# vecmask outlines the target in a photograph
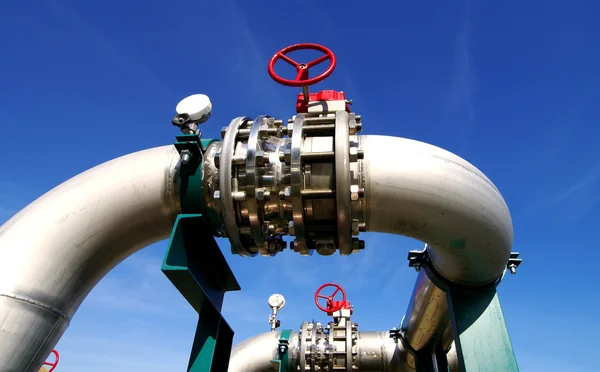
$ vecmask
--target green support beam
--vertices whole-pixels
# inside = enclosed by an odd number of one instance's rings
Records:
[[[191,134],[184,134],[176,136],[175,147],[182,156],[184,152],[189,156],[189,160],[182,162],[178,175],[179,196],[182,210],[183,213],[203,213],[202,180],[202,166],[203,154],[205,150],[211,143],[217,141],[213,139],[201,140],[197,135]]]
[[[518,372],[519,370],[495,287],[481,292],[467,292],[449,288],[446,292],[458,358],[460,372],[495,372],[499,371],[506,372]]]
[[[181,214],[176,219],[167,250],[161,269],[166,276],[199,314],[199,319],[187,372],[227,371],[234,333],[221,314],[222,304],[225,292],[240,290],[240,287],[216,242],[205,220],[201,214]]]
[[[288,354],[289,346],[289,341],[291,334],[292,330],[282,330],[280,335],[278,347],[278,358],[270,361],[273,367],[275,372],[287,372],[291,370],[289,364],[289,352]]]

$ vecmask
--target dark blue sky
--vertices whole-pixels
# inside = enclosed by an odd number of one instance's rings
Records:
[[[312,89],[343,89],[364,121],[364,134],[382,134],[417,139],[450,150],[476,165],[500,188],[512,213],[515,231],[514,250],[521,252],[524,263],[516,276],[508,276],[498,289],[521,371],[588,371],[596,369],[600,359],[593,349],[599,329],[600,297],[594,280],[600,255],[598,250],[600,158],[598,147],[600,103],[600,3],[593,1],[435,1],[417,2],[231,1],[119,1],[31,0],[0,5],[0,165],[0,217],[3,221],[49,189],[92,166],[129,152],[173,142],[177,130],[169,123],[178,100],[192,93],[208,93],[214,105],[213,118],[203,126],[205,138],[218,137],[220,129],[236,116],[268,114],[284,119],[294,114],[296,89],[276,85],[265,72],[269,57],[278,49],[296,42],[322,43],[337,53],[338,65],[332,76]],[[133,365],[151,372],[185,368],[195,326],[194,313],[160,273],[159,264],[166,245],[163,241],[135,255],[103,280],[80,310],[59,346],[62,355],[60,371],[129,371]],[[416,275],[406,264],[406,250],[422,248],[422,243],[399,237],[367,234],[367,250],[351,257],[303,258],[287,251],[274,259],[227,257],[245,291],[227,296],[224,313],[236,331],[236,341],[268,330],[266,297],[281,291],[289,301],[281,316],[283,327],[298,329],[302,320],[327,319],[312,303],[312,294],[321,282],[335,281],[345,286],[362,330],[382,330],[397,326],[404,313]]]

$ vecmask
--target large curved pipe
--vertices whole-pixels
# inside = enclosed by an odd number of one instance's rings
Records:
[[[487,177],[473,165],[454,154],[435,146],[414,140],[384,136],[363,136],[362,143],[364,154],[364,164],[367,181],[365,188],[366,210],[366,224],[369,231],[399,234],[426,242],[430,247],[429,257],[435,270],[448,281],[467,286],[480,286],[494,281],[501,277],[505,269],[512,248],[513,232],[511,217],[507,206],[499,191]]]
[[[512,248],[513,232],[511,217],[507,206],[499,191],[487,177],[474,166],[458,156],[438,147],[414,140],[381,136],[364,136],[362,142],[365,156],[367,229],[371,231],[400,234],[427,242],[430,248],[428,252],[434,268],[445,280],[467,286],[478,286],[490,283],[502,276]],[[404,340],[412,350],[420,351],[439,341],[444,349],[448,349],[453,341],[445,293],[432,283],[423,269],[418,275],[408,308],[401,325]],[[408,353],[406,363],[414,368],[414,358]],[[383,148],[395,149],[392,154],[378,150]]]
[[[179,207],[174,180],[179,155],[173,146],[164,146],[130,154],[99,165],[61,184],[32,203],[0,227],[0,365],[5,372],[29,372],[38,370],[67,327],[70,320],[86,296],[99,280],[121,261],[141,248],[168,237]]]

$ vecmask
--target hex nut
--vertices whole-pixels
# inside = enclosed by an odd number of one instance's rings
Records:
[[[291,162],[291,149],[286,149],[284,152],[284,162],[289,165]]]
[[[265,162],[265,153],[262,151],[257,151],[256,154],[256,162],[257,166],[264,166]]]
[[[359,199],[359,189],[358,185],[351,185],[350,188],[351,196],[351,200],[354,201],[358,201]]]
[[[349,161],[352,162],[357,162],[358,158],[358,148],[356,147],[350,147],[349,150]]]
[[[268,133],[269,127],[269,125],[267,124],[262,124],[259,129],[259,137],[263,139],[268,138],[269,136],[269,131]]]
[[[351,135],[355,135],[357,132],[357,125],[356,120],[350,120],[349,123],[349,134]]]

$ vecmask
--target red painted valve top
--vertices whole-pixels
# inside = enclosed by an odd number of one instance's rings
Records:
[[[268,66],[269,75],[277,82],[283,85],[295,87],[302,87],[303,92],[298,95],[296,107],[297,113],[308,113],[309,103],[323,101],[337,101],[341,100],[346,101],[344,92],[332,90],[324,90],[317,93],[308,93],[308,87],[322,81],[329,76],[334,70],[336,66],[336,58],[333,52],[324,46],[318,44],[308,43],[301,43],[288,46],[274,54],[270,60]],[[287,54],[298,50],[316,50],[324,53],[324,55],[308,63],[299,63],[289,57]],[[296,68],[297,73],[295,79],[284,79],[277,74],[274,69],[276,62],[281,59]],[[327,68],[323,73],[311,78],[309,76],[309,69],[320,64],[329,59],[329,64]],[[346,111],[350,112],[349,104],[345,104]]]
[[[50,369],[47,371],[50,372],[54,371],[54,370],[58,364],[59,360],[59,354],[56,350],[52,350],[52,355],[53,353],[55,357],[54,362],[51,362],[45,361],[43,365],[46,366],[50,366]]]
[[[316,306],[321,310],[325,312],[330,316],[335,312],[345,309],[350,310],[351,315],[353,311],[350,302],[348,302],[346,298],[346,294],[344,290],[340,285],[333,283],[327,283],[320,286],[317,290],[314,297]],[[334,288],[333,293],[328,296],[323,294],[324,290],[329,287]],[[322,306],[319,300],[324,298],[326,302],[325,306]],[[338,293],[341,294],[341,298],[339,300],[335,300],[335,297]]]

